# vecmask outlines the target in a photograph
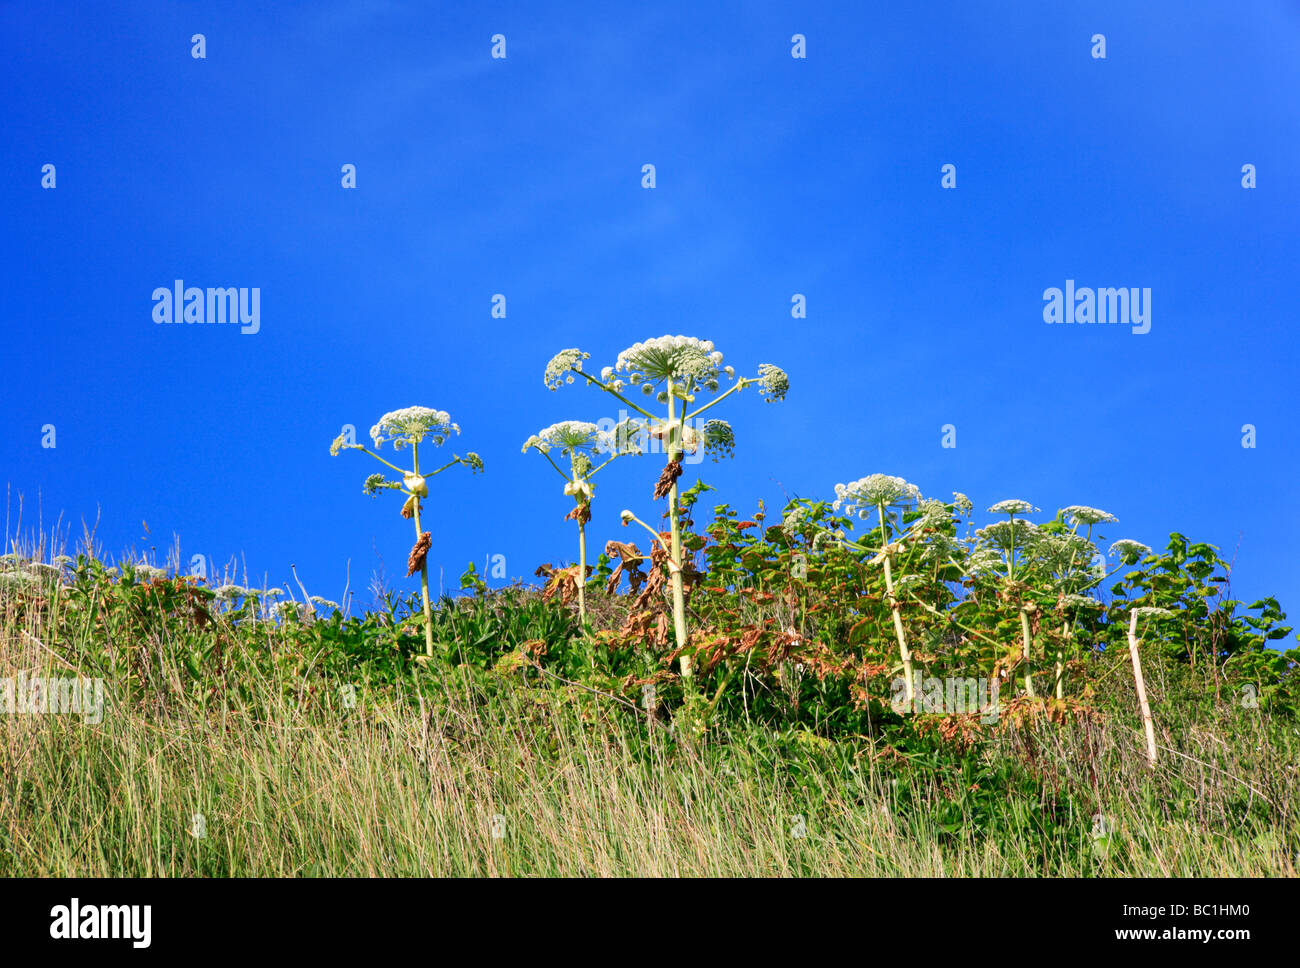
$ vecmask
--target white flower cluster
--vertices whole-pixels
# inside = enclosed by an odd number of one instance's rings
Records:
[[[706,453],[710,454],[714,463],[725,457],[734,457],[735,436],[734,431],[729,422],[719,419],[707,420],[699,427],[688,424],[683,427],[682,448],[687,453],[695,453],[702,444]]]
[[[569,348],[561,351],[554,356],[547,365],[544,375],[544,383],[550,390],[557,390],[562,383],[573,383],[574,379],[571,371],[575,369],[581,371],[583,360],[588,359],[591,355],[575,348]]]
[[[395,481],[390,481],[385,478],[384,474],[380,473],[375,473],[368,476],[363,483],[363,493],[369,496],[374,496],[382,489],[390,489],[395,490],[400,489],[401,484]]]
[[[1064,513],[1071,521],[1074,526],[1085,525],[1089,526],[1101,523],[1118,523],[1118,519],[1109,513],[1102,510],[1085,506],[1071,506],[1064,509]]]
[[[552,449],[558,449],[562,455],[568,456],[584,450],[594,450],[601,444],[601,435],[597,426],[593,423],[577,421],[560,421],[529,437],[524,443],[521,452],[534,448],[545,454],[549,453]]]
[[[808,518],[807,508],[802,505],[796,505],[785,515],[781,526],[783,531],[792,536],[797,534],[800,528]]]
[[[1123,564],[1128,565],[1134,564],[1151,553],[1152,549],[1148,546],[1131,539],[1122,539],[1112,544],[1109,549],[1109,553],[1112,557],[1118,554]]]
[[[835,485],[836,500],[832,507],[838,511],[842,509],[849,513],[857,512],[859,518],[866,519],[870,513],[883,505],[888,506],[921,499],[920,489],[901,478],[882,474],[873,474],[851,483]]]
[[[1015,519],[1005,522],[998,522],[977,530],[975,534],[977,538],[984,546],[998,549],[1005,552],[1014,549],[1025,549],[1036,542],[1040,536],[1038,526],[1024,519]]]
[[[418,444],[428,437],[437,445],[442,445],[452,433],[460,434],[460,428],[451,421],[448,413],[425,407],[414,406],[387,413],[370,429],[370,435],[377,449],[386,440],[391,440],[396,450],[408,443]]]
[[[923,499],[917,504],[922,516],[921,523],[922,528],[939,528],[947,525],[952,520],[947,504],[939,499]]]
[[[618,356],[614,370],[628,375],[628,382],[633,385],[642,385],[643,392],[650,394],[660,382],[670,379],[677,383],[691,382],[710,391],[717,391],[724,354],[715,350],[713,342],[690,337],[666,335],[637,343],[621,352]],[[734,376],[734,371],[727,367],[726,372],[729,378]]]
[[[925,584],[926,580],[925,576],[918,574],[912,573],[899,576],[895,581],[895,591],[899,594],[906,594],[915,591]]]
[[[305,611],[305,606],[293,601],[287,601],[274,604],[269,611],[282,620],[286,620],[290,618],[300,619],[304,617]]]
[[[1072,532],[1061,534],[1043,533],[1035,548],[1036,555],[1056,572],[1062,574],[1087,569],[1097,552],[1094,545],[1083,537]]]
[[[1131,610],[1137,613],[1139,617],[1143,617],[1155,619],[1165,619],[1175,617],[1175,612],[1164,608],[1153,606],[1140,606]]]
[[[1103,608],[1102,603],[1090,597],[1082,595],[1070,593],[1062,596],[1059,604],[1061,608],[1066,609],[1070,608],[1095,610]]]
[[[793,539],[801,535],[811,535],[811,550],[815,553],[822,553],[827,547],[836,545],[845,538],[845,533],[841,530],[832,531],[819,523],[814,519],[805,505],[797,504],[784,516],[781,527],[788,537]]]
[[[789,377],[781,368],[771,364],[760,364],[759,373],[760,394],[766,398],[766,402],[774,402],[782,400],[788,391],[789,387]]]
[[[985,576],[999,574],[1005,564],[1003,557],[990,547],[983,547],[976,550],[967,558],[966,565],[969,574],[973,576]]]
[[[1040,509],[1025,501],[1016,499],[1002,501],[988,508],[989,513],[1013,515],[1038,512]]]

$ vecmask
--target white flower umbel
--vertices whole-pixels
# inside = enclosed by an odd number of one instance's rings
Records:
[[[1108,512],[1098,509],[1085,506],[1071,506],[1064,509],[1063,513],[1071,522],[1073,526],[1077,527],[1081,525],[1088,526],[1103,523],[1118,523],[1118,519]]]
[[[1013,515],[1039,512],[1040,509],[1025,501],[1017,499],[1010,499],[999,502],[988,509],[989,513]]]
[[[563,494],[574,498],[577,506],[567,517],[577,520],[579,533],[579,554],[577,588],[580,621],[585,622],[585,588],[587,580],[585,525],[590,517],[590,505],[594,491],[593,476],[618,457],[640,454],[635,439],[635,427],[621,426],[604,433],[593,423],[578,421],[562,421],[543,429],[526,440],[521,449],[524,454],[533,449],[540,453],[564,480]],[[553,458],[552,453],[569,460],[569,468],[567,474]],[[600,464],[595,463],[596,457],[610,455]]]
[[[1109,549],[1109,556],[1118,556],[1124,565],[1133,565],[1152,552],[1150,547],[1131,539],[1120,539],[1112,544]]]
[[[387,413],[371,428],[370,435],[376,447],[380,447],[385,440],[391,440],[395,449],[399,449],[407,444],[418,444],[428,437],[437,445],[443,444],[453,433],[460,434],[460,428],[451,421],[448,413],[424,407],[415,406]]]
[[[357,449],[369,455],[397,474],[397,479],[389,480],[382,472],[367,476],[363,486],[363,493],[374,497],[382,490],[396,490],[408,495],[401,510],[403,516],[414,521],[417,548],[424,534],[421,521],[422,500],[428,497],[428,480],[457,464],[463,464],[475,473],[483,470],[483,462],[477,453],[469,452],[463,457],[453,454],[452,460],[431,472],[422,472],[420,465],[420,444],[441,446],[454,434],[460,434],[460,427],[452,422],[448,413],[427,407],[413,406],[384,414],[369,432],[377,451],[386,442],[391,442],[395,451],[410,445],[412,464],[410,468],[399,467],[362,445],[348,442],[342,434],[331,443],[330,454],[335,457],[344,449]],[[418,556],[427,654],[433,656],[432,618],[426,559],[427,549]]]
[[[873,474],[848,484],[835,484],[836,501],[832,504],[835,510],[843,510],[847,513],[857,513],[860,518],[866,520],[873,511],[919,500],[921,495],[919,488],[899,477],[882,474]]]
[[[1012,519],[1005,522],[997,522],[976,530],[975,536],[983,544],[1005,553],[1016,547],[1023,549],[1038,538],[1038,526],[1024,519]]]
[[[1084,537],[1073,532],[1058,533],[1046,533],[1040,530],[1035,536],[1033,551],[1038,562],[1054,575],[1061,587],[1078,587],[1072,581],[1087,578],[1089,565],[1097,553],[1096,547]]]
[[[1000,514],[1006,514],[1010,516],[1010,521],[1014,526],[1017,514],[1037,513],[1040,509],[1025,501],[1017,499],[1008,499],[995,504],[988,509],[989,513]],[[1015,556],[1016,548],[1015,539],[1019,533],[1013,527],[1008,533],[1012,540],[1006,550],[1007,554],[1007,576],[1009,581],[1015,578]]]
[[[789,388],[788,374],[773,364],[761,364],[755,377],[737,377],[734,367],[724,365],[724,357],[711,341],[683,335],[666,335],[635,343],[618,354],[615,365],[599,369],[599,378],[583,370],[583,362],[590,356],[574,348],[560,352],[549,362],[544,375],[545,384],[553,390],[578,378],[606,392],[646,420],[645,430],[664,441],[670,468],[676,465],[676,473],[666,472],[662,480],[667,489],[671,535],[670,569],[675,635],[685,688],[694,696],[691,657],[686,650],[688,642],[682,569],[681,514],[678,479],[683,452],[702,446],[716,456],[732,456],[735,440],[731,426],[723,421],[708,420],[701,429],[693,425],[697,418],[733,393],[756,384],[761,396],[769,402],[783,399]],[[666,407],[667,417],[653,413],[624,396],[624,387],[636,387]],[[697,394],[717,394],[709,402],[698,403]]]

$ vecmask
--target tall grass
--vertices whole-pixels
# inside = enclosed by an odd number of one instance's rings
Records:
[[[389,684],[345,690],[342,683],[304,673],[302,663],[253,660],[281,654],[287,644],[274,623],[234,630],[219,615],[203,634],[227,636],[227,668],[250,670],[238,690],[218,677],[200,689],[175,673],[183,649],[165,636],[138,643],[98,643],[93,621],[61,642],[53,626],[58,608],[21,608],[11,589],[0,588],[0,675],[97,676],[92,658],[107,649],[135,648],[148,675],[129,688],[109,680],[111,700],[100,723],[66,715],[0,714],[0,874],[11,876],[1092,876],[1295,876],[1300,845],[1300,734],[1294,721],[1203,695],[1188,697],[1173,665],[1154,655],[1146,675],[1161,753],[1156,770],[1147,768],[1132,681],[1119,672],[1095,677],[1097,715],[1056,723],[1039,716],[965,748],[959,741],[897,745],[887,734],[826,738],[801,727],[719,722],[702,737],[675,736],[658,720],[594,689],[537,675],[526,662],[487,672],[430,662]]]
[[[690,748],[673,744],[663,730],[560,690],[520,687],[487,701],[462,685],[433,703],[406,695],[302,706],[282,690],[267,690],[267,702],[220,710],[111,710],[97,726],[69,717],[7,716],[0,720],[0,874],[29,876],[566,875],[911,875],[1293,875],[1300,804],[1295,736],[1274,735],[1240,720],[1185,726],[1194,753],[1168,757],[1155,777],[1147,770],[1132,729],[1040,726],[1007,738],[991,755],[1031,761],[1042,789],[997,799],[994,813],[977,817],[961,810],[960,775],[890,774],[869,742],[853,748],[807,740],[788,749],[760,731],[726,733]],[[1089,785],[1116,835],[1099,841],[1090,815],[1044,818],[1070,783]],[[3,668],[40,666],[41,655],[16,649],[6,629]],[[1171,815],[1168,805],[1195,790],[1195,809]]]

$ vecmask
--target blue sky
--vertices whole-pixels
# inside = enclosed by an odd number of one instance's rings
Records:
[[[1,5],[0,274],[7,309],[0,483],[8,488],[11,535],[22,494],[25,526],[95,522],[105,551],[181,549],[285,583],[291,562],[313,595],[363,591],[380,562],[399,589],[412,534],[396,496],[362,497],[360,481],[379,466],[355,451],[331,459],[327,446],[346,422],[363,434],[383,412],[415,404],[447,410],[464,430],[453,449],[483,454],[485,475],[454,469],[432,483],[432,576],[452,588],[467,562],[502,553],[511,578],[576,554],[559,481],[522,440],[553,421],[617,416],[593,389],[545,390],[541,371],[557,349],[582,347],[597,370],[634,341],[671,332],[709,338],[743,374],[771,361],[788,370],[793,388],[782,405],[746,393],[720,407],[739,437],[734,461],[690,467],[741,510],[795,496],[832,497],[834,484],[878,472],[902,475],[932,497],[964,491],[982,508],[1014,496],[1045,509],[1089,503],[1120,517],[1106,539],[1130,537],[1161,549],[1174,529],[1235,557],[1234,594],[1300,608],[1295,421],[1300,4],[1282,3],[671,4],[402,4],[398,3]],[[179,279],[190,285],[261,288],[260,331],[153,323],[151,293]],[[1151,330],[1043,323],[1044,289],[1076,285],[1152,289]],[[614,465],[598,478],[592,540],[629,539],[617,520],[623,506],[651,521],[654,463]],[[507,296],[507,318],[490,317],[493,294]],[[806,295],[807,319],[790,317],[794,293]],[[356,165],[357,188],[340,187],[342,165]],[[807,36],[807,58],[791,58],[793,34]],[[957,188],[941,188],[942,165],[956,165]],[[1242,188],[1242,165],[1256,165],[1258,188]],[[1091,57],[1093,33],[1106,35],[1106,59]],[[506,59],[490,57],[495,33],[506,35]],[[642,165],[656,165],[656,188],[641,187]],[[44,164],[56,165],[56,188],[40,187]],[[206,36],[206,58],[191,57],[193,34]],[[1256,426],[1257,447],[1242,448],[1243,424]],[[957,447],[941,447],[943,425],[956,426]]]

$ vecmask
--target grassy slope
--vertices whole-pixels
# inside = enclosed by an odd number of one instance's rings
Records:
[[[518,671],[497,675],[423,666],[384,688],[361,687],[351,708],[324,679],[306,688],[301,663],[242,661],[231,654],[227,668],[265,668],[265,677],[205,695],[193,687],[117,704],[97,726],[66,716],[0,715],[0,874],[46,876],[139,875],[1295,875],[1300,841],[1300,742],[1295,724],[1231,702],[1184,704],[1173,669],[1155,660],[1146,671],[1162,746],[1168,747],[1156,772],[1146,769],[1130,679],[1105,678],[1096,721],[1012,728],[965,752],[919,746],[900,756],[882,736],[827,739],[803,730],[732,723],[687,746],[623,705],[587,690]],[[42,618],[0,597],[0,678],[23,671],[66,676],[104,642],[56,640]],[[158,683],[179,683],[175,645],[164,636],[111,647],[137,650]],[[259,634],[236,636],[232,648],[273,654],[294,647],[265,626]],[[1118,827],[1110,838],[1094,837],[1099,812]],[[204,837],[194,836],[195,814],[203,815]],[[219,635],[221,620],[201,634]]]

